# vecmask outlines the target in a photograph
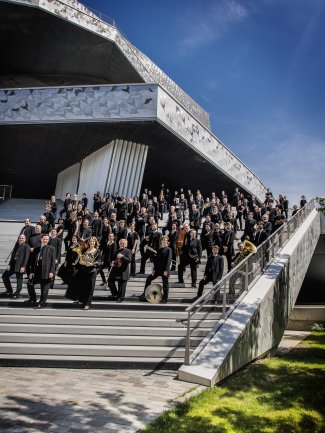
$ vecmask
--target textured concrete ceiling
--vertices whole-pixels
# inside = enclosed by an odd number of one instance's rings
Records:
[[[0,87],[23,87],[77,84],[120,83],[134,83],[143,82],[139,75],[114,43],[95,34],[78,27],[42,10],[35,8],[0,2],[0,59]]]
[[[158,190],[162,181],[172,189],[182,186],[185,188],[200,189],[207,194],[213,191],[220,193],[222,189],[226,189],[230,194],[237,185],[195,152],[169,131],[157,122],[117,122],[112,124],[104,123],[71,124],[29,125],[1,126],[0,130],[2,155],[0,161],[0,184],[14,184],[13,196],[18,197],[49,197],[54,191],[58,172],[77,162],[112,140],[119,139],[145,144],[149,146],[147,161],[142,185]]]

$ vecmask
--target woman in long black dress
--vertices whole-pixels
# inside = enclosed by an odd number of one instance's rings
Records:
[[[95,287],[97,273],[97,269],[100,264],[100,251],[98,248],[98,240],[94,237],[90,237],[88,244],[88,248],[82,253],[77,267],[77,271],[67,289],[65,296],[69,299],[80,302],[84,305],[84,310],[88,310],[91,304]]]
[[[71,282],[74,275],[76,271],[76,266],[79,260],[79,257],[77,248],[80,248],[78,242],[77,238],[76,236],[72,236],[71,244],[67,251],[64,263],[60,266],[58,273],[58,275],[63,281],[63,283],[69,285]]]

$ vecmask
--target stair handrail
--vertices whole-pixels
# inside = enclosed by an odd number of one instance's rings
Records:
[[[3,201],[7,198],[11,198],[12,194],[13,185],[0,185],[0,200],[4,200]]]
[[[274,259],[279,251],[289,240],[315,207],[315,199],[313,198],[307,203],[293,216],[266,239],[257,249],[256,253],[250,254],[227,274],[207,292],[190,305],[185,311],[187,318],[178,320],[187,323],[186,339],[184,361],[184,365],[190,365],[207,344],[215,333],[227,319],[236,308],[242,299],[261,276],[269,265]],[[210,313],[212,308],[207,308],[209,303],[214,302],[218,297],[223,302],[214,308],[219,308],[222,304],[222,310],[221,319],[217,321],[208,334],[192,353],[190,353],[191,345],[191,321],[198,312],[206,310],[206,318]],[[243,287],[238,296],[229,310],[227,310],[227,294],[226,289],[231,283],[235,284],[234,279],[240,278],[244,283]],[[256,269],[258,273],[254,276]],[[221,295],[221,288],[223,291]]]

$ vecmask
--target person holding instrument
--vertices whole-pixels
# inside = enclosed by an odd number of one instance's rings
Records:
[[[100,264],[100,251],[98,248],[98,242],[96,237],[91,237],[88,242],[88,246],[84,251],[80,250],[79,254],[80,258],[77,267],[77,272],[72,278],[65,295],[65,297],[77,302],[81,302],[84,306],[84,310],[89,310],[92,300],[96,282],[97,270]]]
[[[125,296],[126,288],[130,273],[129,266],[132,260],[132,251],[127,248],[127,239],[120,239],[119,244],[119,249],[114,253],[113,258],[113,264],[109,273],[108,280],[108,286],[111,292],[113,299],[117,302],[122,302]],[[118,290],[116,287],[116,281],[118,285]]]

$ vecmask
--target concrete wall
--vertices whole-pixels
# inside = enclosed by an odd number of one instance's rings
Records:
[[[304,331],[310,331],[312,326],[316,323],[325,326],[325,305],[296,305],[291,314],[287,327],[287,329],[291,330]]]
[[[196,359],[191,366],[182,366],[179,372],[179,379],[211,386],[228,376],[240,368],[278,346],[288,322],[310,261],[320,235],[320,217],[316,210],[313,210],[306,220],[282,250],[277,258],[253,287],[230,317],[223,325]]]

